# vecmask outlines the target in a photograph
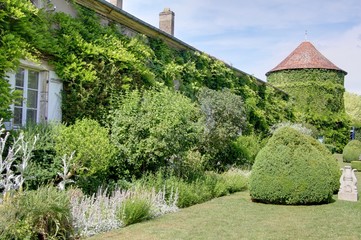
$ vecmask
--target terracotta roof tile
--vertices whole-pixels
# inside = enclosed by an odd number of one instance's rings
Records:
[[[279,64],[274,68],[265,74],[268,76],[270,73],[282,70],[295,69],[315,69],[313,68],[320,69],[329,69],[341,71],[347,74],[344,70],[340,69],[319,52],[311,43],[306,41],[301,43],[294,51]]]

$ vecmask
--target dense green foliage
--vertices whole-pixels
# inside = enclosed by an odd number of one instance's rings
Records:
[[[353,93],[345,92],[344,95],[344,103],[346,112],[349,117],[350,117],[352,126],[361,127],[361,96]]]
[[[351,161],[351,167],[352,169],[356,169],[357,171],[361,171],[361,161],[359,160],[355,161]]]
[[[28,125],[23,129],[25,141],[30,142],[37,135],[37,140],[33,151],[32,152],[32,157],[28,167],[26,171],[26,179],[25,184],[28,189],[35,189],[42,185],[45,185],[57,179],[57,175],[61,168],[61,161],[55,149],[55,141],[57,134],[57,125],[52,123],[44,123],[40,124],[34,124]]]
[[[257,155],[261,148],[261,144],[258,139],[257,136],[253,135],[242,135],[237,138],[231,145],[234,150],[236,159],[237,159],[237,163],[239,163],[239,165],[243,165],[252,166],[254,162]]]
[[[259,201],[282,204],[309,204],[329,202],[333,193],[338,187],[339,170],[336,160],[325,147],[316,140],[293,129],[288,127],[284,127],[275,132],[266,145],[259,153],[253,166],[249,187],[252,199]]]
[[[121,206],[117,211],[117,215],[118,217],[122,222],[125,226],[143,221],[151,218],[151,205],[150,200],[146,199],[136,196],[131,196],[123,201]]]
[[[31,56],[32,49],[29,43],[29,39],[36,34],[31,28],[32,24],[37,25],[34,22],[36,18],[37,10],[30,2],[19,0],[2,0],[0,3],[0,78],[0,119],[8,119],[12,116],[9,107],[11,103],[13,103],[16,98],[16,94],[11,89],[9,84],[6,79],[6,72],[16,69],[19,64],[19,59]]]
[[[182,169],[182,163],[186,153],[199,143],[202,128],[199,122],[200,112],[196,105],[183,95],[165,88],[160,91],[152,90],[144,91],[144,93],[137,91],[133,91],[125,95],[119,108],[115,110],[112,125],[112,140],[116,146],[118,151],[118,167],[122,168],[126,166],[131,170],[133,175],[139,176],[148,171],[154,172],[163,167],[171,167],[175,169]]]
[[[350,163],[352,161],[356,161],[360,159],[361,153],[361,142],[358,140],[352,140],[344,147],[343,152],[343,161],[346,162]]]
[[[223,166],[237,164],[234,152],[232,148],[232,143],[246,128],[245,106],[241,97],[232,93],[227,88],[221,91],[217,91],[206,88],[202,88],[198,94],[198,101],[205,119],[205,132],[203,142],[203,151],[211,161],[207,163],[211,169],[219,165]]]
[[[8,201],[2,206],[0,208],[1,217],[0,218],[0,239],[69,239],[73,231],[71,222],[70,203],[69,198],[65,191],[62,192],[53,187],[46,186],[34,191],[28,191],[19,193]]]
[[[323,69],[303,69],[299,70],[284,70],[271,73],[268,77],[268,82],[290,94],[291,97],[295,99],[295,108],[297,121],[309,123],[316,127],[325,138],[327,143],[335,145],[339,153],[347,142],[348,137],[349,123],[345,112],[343,95],[345,91],[344,86],[344,73],[340,71]]]
[[[70,156],[72,152],[74,152],[73,157],[68,164],[70,167],[69,177],[74,175],[78,177],[78,185],[84,188],[88,185],[92,187],[94,192],[106,179],[111,162],[115,153],[115,148],[111,142],[109,136],[109,130],[101,126],[94,120],[85,119],[74,122],[75,124],[67,126],[63,125],[59,125],[57,131],[57,135],[55,138],[55,148],[58,159],[65,155]]]
[[[41,20],[37,18],[37,10],[29,1],[19,0],[1,0],[0,3],[0,77],[0,119],[8,119],[12,116],[9,107],[14,101],[19,96],[9,88],[10,86],[6,79],[6,73],[17,68],[18,67],[20,58],[31,58],[32,55],[36,53],[36,50],[32,44],[34,38],[39,38],[39,33],[33,30],[39,25],[41,25]]]
[[[178,201],[177,206],[182,208],[207,201],[213,198],[223,196],[232,193],[247,190],[248,174],[236,169],[231,169],[221,174],[212,172],[207,172],[190,181],[174,176],[167,176],[160,172],[154,175],[149,175],[144,177],[137,182],[137,184],[151,188],[155,187],[158,191],[164,189],[168,193],[172,193],[176,188],[178,195]]]
[[[109,163],[114,153],[114,148],[110,141],[108,129],[100,126],[95,120],[84,119],[75,122],[75,124],[67,126],[61,125],[57,131],[55,148],[58,156],[68,155],[73,152],[75,152],[74,157],[71,163],[72,167],[72,170],[78,174],[91,175],[99,172],[106,171],[110,163]]]

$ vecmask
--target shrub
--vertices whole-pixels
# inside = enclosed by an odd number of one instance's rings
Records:
[[[34,149],[32,152],[32,157],[26,172],[27,181],[25,182],[27,189],[37,189],[39,186],[47,184],[55,179],[57,175],[61,168],[61,162],[60,158],[56,157],[55,144],[55,140],[56,134],[57,124],[53,123],[40,123],[38,124],[29,124],[23,129],[24,133],[24,140],[30,142],[36,136],[38,136]]]
[[[335,148],[337,147],[331,144],[325,144],[325,146],[332,154],[336,153],[337,148]]]
[[[125,226],[143,221],[151,218],[152,217],[151,210],[151,204],[149,200],[149,199],[141,197],[142,196],[133,196],[129,198],[128,198],[123,201],[121,206],[118,210],[117,214],[118,218],[122,221]]]
[[[252,169],[249,185],[250,194],[253,200],[270,203],[285,204],[312,204],[329,202],[335,189],[338,184],[340,174],[338,165],[335,159],[323,145],[316,140],[289,127],[285,127],[276,131],[262,150],[258,154]]]
[[[56,139],[56,143],[55,147],[58,157],[63,157],[65,154],[68,155],[75,151],[75,153],[71,163],[70,172],[71,175],[78,175],[82,178],[87,178],[96,175],[101,185],[101,181],[104,180],[110,164],[110,161],[114,155],[115,149],[110,141],[108,129],[100,126],[95,120],[85,119],[76,121],[75,125],[65,126],[60,126]],[[88,181],[84,180],[80,182],[86,183]],[[93,186],[96,190],[98,186]]]
[[[205,119],[205,132],[203,142],[203,149],[210,157],[209,168],[221,168],[236,163],[237,159],[234,158],[234,152],[231,146],[232,142],[239,136],[246,127],[246,118],[245,109],[242,97],[232,93],[228,88],[221,91],[217,91],[206,88],[202,88],[199,92],[197,97],[203,114]]]
[[[160,91],[152,90],[145,91],[143,94],[138,91],[133,91],[124,96],[123,101],[119,109],[114,112],[112,127],[112,140],[117,147],[120,153],[120,161],[126,160],[126,164],[132,169],[134,174],[140,176],[146,171],[154,172],[163,167],[172,167],[182,165],[182,162],[175,163],[175,161],[181,161],[186,152],[198,144],[200,135],[202,131],[199,122],[200,112],[196,105],[189,99],[179,93],[164,88]],[[118,163],[123,165],[123,162]]]
[[[179,177],[185,179],[192,180],[199,178],[199,177],[204,175],[205,165],[207,161],[207,159],[197,150],[191,149],[184,154],[181,161],[174,162],[174,166],[175,170],[174,173]]]
[[[227,188],[228,193],[231,193],[243,191],[247,189],[249,172],[247,171],[243,171],[239,169],[231,168],[233,169],[230,169],[226,172],[222,174],[222,177],[225,181]]]
[[[49,186],[44,186],[35,191],[30,191],[20,192],[8,201],[5,202],[3,207],[0,210],[1,215],[0,222],[0,239],[68,239],[73,232],[69,198],[66,192],[57,190],[56,188]]]
[[[352,161],[358,161],[361,154],[361,141],[357,140],[352,140],[344,147],[343,152],[343,161],[346,162],[350,163]]]
[[[351,161],[351,167],[352,169],[356,169],[357,171],[361,171],[361,161],[357,160],[359,161]]]
[[[241,135],[243,136],[239,136],[232,144],[234,150],[235,149],[236,156],[234,156],[238,159],[237,161],[237,165],[241,166],[243,165],[252,166],[256,157],[256,156],[260,149],[260,144],[257,138],[257,136],[253,135]]]

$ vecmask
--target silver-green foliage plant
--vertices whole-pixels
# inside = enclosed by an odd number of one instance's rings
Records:
[[[306,127],[304,124],[300,123],[283,122],[276,124],[272,126],[271,125],[270,132],[272,134],[278,129],[284,127],[290,127],[298,131],[303,134],[311,136],[314,134],[312,130],[312,129]]]
[[[73,221],[73,225],[75,229],[76,235],[84,237],[116,229],[129,224],[134,223],[134,216],[140,216],[142,212],[145,212],[147,217],[143,218],[136,218],[137,221],[162,215],[168,213],[178,211],[177,203],[178,197],[177,192],[171,192],[167,198],[166,195],[165,188],[157,192],[153,189],[148,191],[142,189],[116,190],[110,194],[103,190],[99,189],[97,193],[90,196],[84,196],[81,192],[72,190],[71,197],[71,201]],[[138,202],[146,203],[147,210],[142,204],[131,204],[136,198]],[[127,203],[127,206],[122,205]]]
[[[265,146],[258,154],[252,169],[249,185],[250,194],[253,200],[269,203],[286,204],[312,204],[329,202],[332,198],[333,192],[338,189],[340,173],[337,161],[325,147],[316,140],[289,127],[284,127],[276,131]]]
[[[10,133],[5,131],[2,127],[2,120],[0,120],[0,187],[2,190],[4,196],[8,193],[14,190],[22,189],[25,179],[25,172],[28,166],[30,160],[32,156],[32,150],[33,150],[37,140],[37,136],[35,136],[33,142],[29,142],[25,141],[23,132],[20,132],[19,136],[14,139],[13,143],[7,146],[7,142],[10,136]],[[21,162],[16,163],[17,158],[19,158]],[[5,155],[5,149],[8,152]]]
[[[73,151],[68,157],[66,154],[62,157],[63,167],[63,172],[59,173],[58,171],[58,175],[61,179],[61,180],[58,184],[58,188],[61,190],[65,190],[65,188],[66,184],[74,182],[71,178],[72,174],[71,175],[71,170],[69,166],[69,162],[71,162],[73,158],[75,151]]]

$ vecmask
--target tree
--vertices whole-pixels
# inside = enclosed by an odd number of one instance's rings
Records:
[[[246,125],[246,116],[242,97],[232,93],[228,88],[221,91],[217,91],[206,88],[202,88],[198,94],[198,100],[205,119],[205,130],[203,144],[203,152],[209,155],[211,168],[218,167],[222,168],[229,164],[231,165],[236,163],[236,155],[231,146],[233,141],[240,135],[241,135]]]
[[[346,112],[350,118],[352,122],[352,125],[359,127],[361,127],[361,96],[354,93],[345,92],[344,96],[344,100],[345,108]]]

